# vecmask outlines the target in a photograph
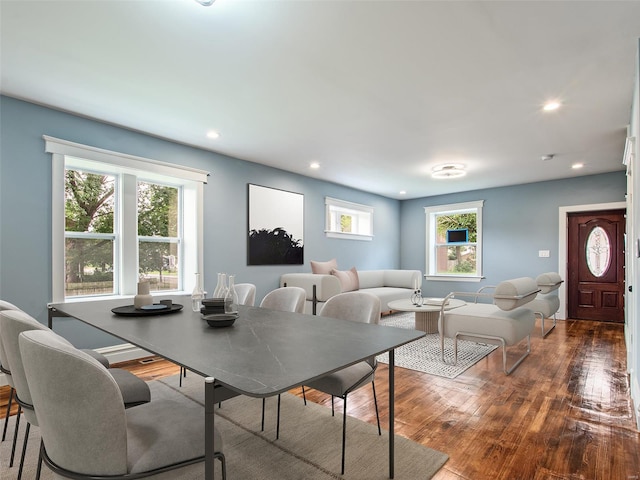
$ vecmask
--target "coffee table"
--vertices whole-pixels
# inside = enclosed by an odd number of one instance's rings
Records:
[[[412,303],[411,299],[405,299],[395,300],[388,303],[389,308],[393,310],[409,312],[415,312],[415,329],[429,333],[438,333],[438,325],[439,315],[441,310],[443,298],[425,298],[423,306],[417,306]],[[448,310],[462,306],[467,303],[457,299],[450,299],[444,309]]]

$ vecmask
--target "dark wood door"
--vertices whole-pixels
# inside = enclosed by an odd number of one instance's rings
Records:
[[[618,322],[624,322],[624,252],[625,210],[608,210],[604,211],[569,213],[568,218],[568,276],[567,293],[569,318]]]

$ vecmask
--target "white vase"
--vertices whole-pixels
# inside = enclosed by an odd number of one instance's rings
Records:
[[[150,289],[148,281],[138,282],[137,292],[139,293],[134,297],[134,309],[140,309],[144,306],[153,304],[153,298],[150,294]]]

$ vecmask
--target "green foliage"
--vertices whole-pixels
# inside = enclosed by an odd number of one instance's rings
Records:
[[[303,264],[303,246],[300,239],[296,240],[287,232],[283,228],[279,227],[272,230],[264,229],[256,230],[254,229],[249,232],[249,265]]]
[[[440,237],[444,237],[447,230],[454,229],[462,229],[467,228],[469,233],[469,242],[474,244],[477,240],[477,213],[457,213],[459,214],[441,215],[437,215],[437,232]]]
[[[114,233],[114,206],[115,180],[114,176],[89,173],[77,170],[65,170],[65,216],[66,232]],[[178,203],[179,193],[178,188],[140,182],[138,189],[138,232],[139,236],[160,237],[178,237]],[[112,281],[113,273],[114,249],[112,240],[73,238],[67,238],[65,254],[67,284],[106,281]],[[162,273],[168,264],[167,258],[171,255],[177,256],[177,244],[166,241],[160,242],[141,242],[139,250],[140,269],[142,273],[159,272],[162,282]],[[86,274],[87,270],[93,274]]]

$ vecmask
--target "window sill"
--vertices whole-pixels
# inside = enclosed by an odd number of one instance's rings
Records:
[[[350,233],[346,233],[330,231],[325,231],[326,238],[336,238],[356,240],[363,241],[372,241],[374,235],[367,235]]]
[[[461,282],[479,282],[485,277],[481,276],[475,276],[453,275],[425,275],[424,278],[430,281]]]

